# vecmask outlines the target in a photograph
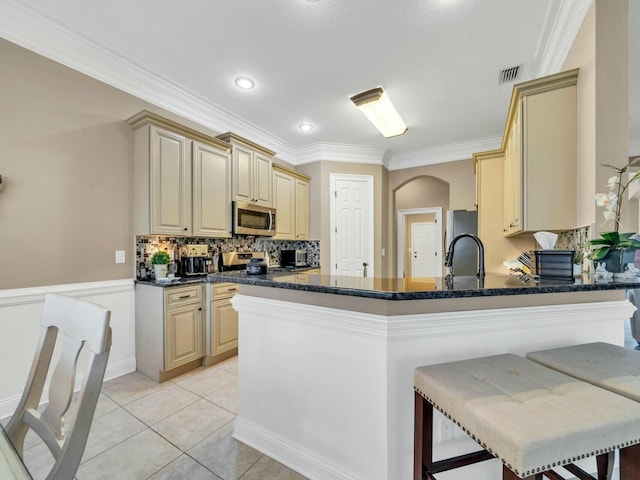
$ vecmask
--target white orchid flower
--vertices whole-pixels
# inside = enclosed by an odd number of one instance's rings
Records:
[[[617,187],[618,181],[618,176],[615,175],[610,177],[609,178],[607,181],[607,185],[610,190],[612,190]]]
[[[608,221],[611,220],[615,220],[616,216],[616,211],[607,209],[603,213],[604,218]]]
[[[607,194],[600,194],[600,193],[596,195],[596,202],[597,206],[603,206],[608,208],[606,209],[615,209],[617,202],[617,196],[611,192]]]

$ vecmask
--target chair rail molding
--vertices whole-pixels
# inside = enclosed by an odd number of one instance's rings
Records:
[[[105,375],[105,381],[136,370],[135,352],[135,295],[133,279],[116,280],[17,289],[0,290],[0,329],[5,333],[0,338],[0,377],[3,381],[0,385],[0,419],[10,416],[18,405],[41,333],[40,321],[45,294],[54,293],[81,298],[101,305],[111,310],[112,347]],[[76,378],[76,387],[82,384],[85,372],[78,370]],[[43,399],[48,398],[48,382],[44,390]]]

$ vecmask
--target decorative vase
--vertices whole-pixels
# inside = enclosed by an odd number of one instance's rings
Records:
[[[598,263],[604,263],[607,271],[611,273],[623,273],[627,264],[630,263],[634,263],[636,251],[636,249],[628,248],[623,248],[619,249],[612,249],[600,260],[594,262],[596,269]]]
[[[167,277],[168,269],[168,265],[166,264],[153,264],[154,268],[155,278],[157,279],[161,278],[165,278]]]

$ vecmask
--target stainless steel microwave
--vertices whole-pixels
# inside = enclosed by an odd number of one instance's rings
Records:
[[[274,208],[267,207],[246,203],[233,201],[233,233],[241,235],[264,236],[274,236],[276,232],[276,212]]]

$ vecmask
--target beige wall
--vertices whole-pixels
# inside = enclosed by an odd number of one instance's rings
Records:
[[[390,191],[394,191],[401,185],[414,178],[422,176],[429,176],[437,178],[449,183],[450,190],[449,195],[449,208],[453,210],[462,209],[470,210],[475,208],[475,176],[473,170],[472,159],[457,161],[391,171],[389,173],[389,187]]]
[[[601,164],[622,166],[627,162],[628,150],[628,0],[595,0],[591,6],[564,65],[564,69],[580,68],[578,90],[578,225],[595,224],[597,230],[609,230],[613,227],[610,222],[603,226],[602,209],[595,206],[595,193],[606,192],[606,180],[614,172]],[[623,205],[622,231],[637,231],[637,218],[629,213],[638,209]]]
[[[0,108],[1,117],[0,170],[5,183],[0,193],[0,249],[3,259],[0,289],[127,278],[133,277],[133,243],[131,225],[132,192],[131,181],[131,131],[123,120],[145,106],[143,102],[0,39],[0,56],[3,65],[0,77]],[[127,264],[115,265],[114,258],[116,248],[126,250]]]
[[[135,253],[133,249],[132,218],[132,131],[125,120],[142,109],[149,109],[208,134],[215,133],[75,71],[0,39],[0,56],[2,63],[0,82],[0,171],[4,181],[0,196],[0,250],[2,258],[0,289],[5,289],[133,278]],[[116,249],[126,251],[126,264],[115,264]]]
[[[397,268],[397,213],[398,209],[437,207],[443,207],[443,229],[446,224],[446,210],[474,210],[476,186],[472,160],[457,161],[399,170],[390,171],[388,175],[389,191],[388,207],[389,211],[389,221],[386,225],[388,238],[387,243],[389,253],[386,257],[386,271],[391,276],[396,276]]]
[[[385,240],[383,233],[387,226],[387,217],[384,205],[387,199],[386,179],[387,171],[382,165],[362,164],[351,164],[327,161],[321,161],[299,166],[298,170],[312,177],[310,188],[310,238],[320,240],[320,251],[321,269],[327,273],[331,271],[330,247],[331,243],[330,226],[330,177],[332,173],[340,174],[369,175],[373,177],[374,187],[374,272],[368,275],[373,276],[386,276],[385,264],[381,254]]]

